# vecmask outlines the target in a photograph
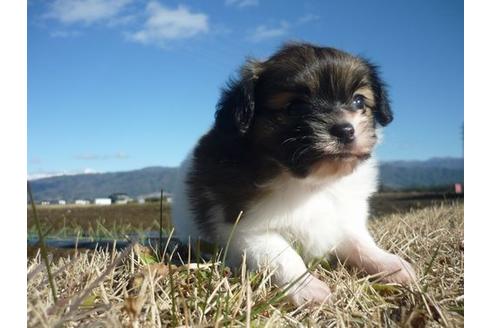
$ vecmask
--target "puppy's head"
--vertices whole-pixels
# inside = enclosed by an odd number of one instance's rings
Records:
[[[378,124],[383,127],[392,121],[392,114],[384,85],[379,77],[375,66],[365,60],[336,49],[318,47],[307,44],[293,44],[285,46],[265,62],[249,61],[242,69],[240,79],[232,82],[223,93],[216,115],[216,128],[232,137],[239,138],[262,154],[269,156],[299,178],[312,174],[333,175],[349,174],[360,162],[369,157],[377,140],[376,129]]]

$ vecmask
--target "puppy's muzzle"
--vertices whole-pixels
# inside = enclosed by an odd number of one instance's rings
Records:
[[[355,139],[355,131],[353,126],[349,123],[340,123],[342,124],[337,124],[332,127],[329,131],[331,135],[335,137],[342,143],[347,144],[352,143]]]

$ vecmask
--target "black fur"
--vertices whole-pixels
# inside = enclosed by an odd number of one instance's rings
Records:
[[[248,130],[253,120],[255,109],[255,85],[257,78],[255,74],[254,62],[249,62],[241,69],[241,77],[237,80],[230,80],[227,87],[222,92],[222,96],[217,106],[216,119],[216,126],[220,129],[229,132],[237,132],[241,135],[245,134]]]
[[[337,124],[343,124],[344,115],[359,110],[353,106],[354,92],[362,88],[369,88],[374,96],[374,105],[363,111],[371,123],[366,134],[374,143],[376,136],[374,132],[376,122],[383,126],[391,122],[393,117],[385,87],[378,74],[376,67],[368,61],[336,49],[319,47],[308,44],[288,44],[264,62],[249,62],[243,67],[239,78],[230,82],[223,92],[217,107],[215,125],[200,141],[193,154],[193,168],[187,180],[190,199],[196,219],[207,233],[213,233],[213,225],[210,221],[210,211],[214,204],[221,204],[225,211],[226,220],[232,223],[247,204],[261,196],[260,186],[285,171],[302,179],[311,173],[314,166],[320,163],[336,166],[345,161],[348,155],[355,162],[364,160],[366,153],[357,158],[348,153],[346,145],[328,132]],[[327,140],[332,140],[335,145],[331,151],[326,151]]]
[[[372,88],[374,91],[376,98],[375,119],[376,117],[377,122],[383,126],[385,126],[392,122],[393,118],[393,113],[391,109],[390,102],[388,97],[385,83],[380,79],[377,66],[373,64],[368,60],[364,59],[365,64],[369,67],[372,84]]]

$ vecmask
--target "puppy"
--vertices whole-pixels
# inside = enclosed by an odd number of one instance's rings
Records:
[[[257,269],[265,266],[272,270],[274,282],[280,286],[290,286],[285,290],[295,304],[326,301],[330,294],[329,287],[307,271],[305,261],[334,254],[344,263],[358,268],[369,274],[381,274],[385,282],[408,283],[415,279],[415,273],[408,262],[379,248],[367,230],[368,198],[377,188],[377,169],[371,153],[377,141],[379,129],[392,121],[392,114],[385,87],[378,75],[376,68],[366,60],[339,50],[306,44],[288,44],[265,61],[250,60],[242,68],[238,79],[230,82],[223,92],[218,104],[213,127],[201,138],[191,154],[181,166],[173,206],[173,220],[177,235],[186,243],[200,239],[224,247],[231,238],[226,261],[230,266],[239,266],[244,255],[249,269]],[[303,250],[298,254],[296,245]]]

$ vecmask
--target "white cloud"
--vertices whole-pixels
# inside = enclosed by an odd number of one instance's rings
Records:
[[[201,13],[192,13],[185,6],[180,6],[176,9],[170,9],[154,1],[152,1],[147,4],[146,10],[148,17],[142,29],[134,33],[129,35],[129,38],[134,41],[145,44],[162,44],[167,41],[192,37],[202,33],[207,33],[209,29],[208,20],[208,15]]]
[[[50,33],[50,35],[51,37],[56,38],[64,38],[75,37],[81,35],[81,32],[77,31],[69,30],[56,30]]]
[[[126,15],[120,15],[116,17],[111,18],[107,23],[108,28],[109,27],[117,27],[131,24],[136,22],[138,18],[138,14],[128,14]]]
[[[248,36],[248,40],[255,42],[260,42],[269,39],[279,37],[286,35],[289,30],[289,24],[286,22],[281,22],[279,26],[275,27],[268,27],[265,25],[260,25]]]
[[[129,157],[126,153],[120,152],[118,152],[114,154],[84,154],[76,155],[74,158],[78,160],[121,160],[128,159]]]
[[[226,0],[225,3],[226,5],[231,6],[236,6],[241,8],[249,6],[258,6],[259,4],[259,0]]]
[[[282,21],[276,26],[268,25],[261,25],[257,26],[255,30],[250,33],[247,37],[248,40],[252,42],[260,42],[269,39],[280,37],[287,35],[290,31],[300,27],[302,25],[311,23],[320,19],[320,16],[310,13],[308,13],[295,20],[290,24],[286,21]]]
[[[100,173],[90,168],[86,168],[81,170],[65,171],[58,172],[50,171],[40,171],[32,173],[28,173],[27,178],[28,181],[36,180],[45,178],[61,176],[70,175],[85,174],[89,174]]]
[[[310,13],[308,13],[298,19],[297,24],[301,25],[304,24],[319,20],[320,18],[320,16]]]
[[[49,11],[44,17],[55,19],[66,24],[80,23],[91,24],[97,22],[102,21],[116,17],[127,5],[134,0],[56,0],[49,6]]]

